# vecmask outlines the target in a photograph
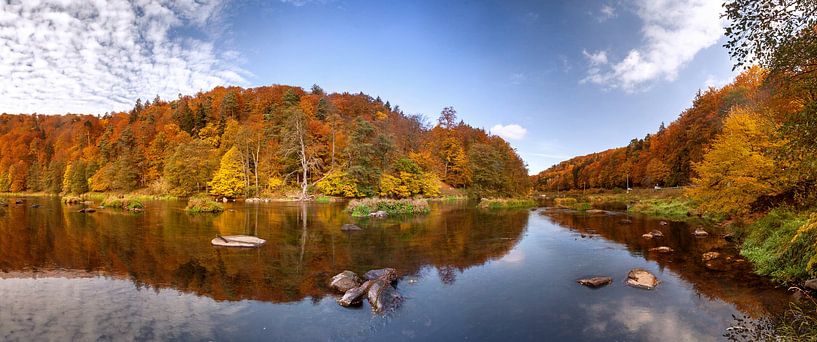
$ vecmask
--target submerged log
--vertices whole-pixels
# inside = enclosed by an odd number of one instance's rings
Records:
[[[266,243],[266,240],[256,237],[252,236],[240,235],[222,236],[218,235],[218,236],[210,241],[213,246],[228,247],[235,247],[248,248],[259,247]]]

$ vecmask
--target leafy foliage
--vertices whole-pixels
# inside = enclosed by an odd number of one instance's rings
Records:
[[[212,181],[207,184],[211,187],[210,193],[217,196],[232,197],[236,197],[243,194],[245,187],[242,168],[242,164],[236,148],[232,147],[222,156],[221,160],[220,167],[213,177]]]

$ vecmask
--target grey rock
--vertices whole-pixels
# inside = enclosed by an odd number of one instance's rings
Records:
[[[382,313],[393,310],[401,304],[404,299],[390,283],[382,279],[377,279],[372,281],[367,292],[367,298],[372,308],[372,310],[378,313]]]
[[[345,270],[332,278],[330,282],[330,287],[340,292],[344,293],[351,289],[355,288],[361,285],[362,281],[355,273],[351,271]]]
[[[808,289],[813,291],[817,291],[817,278],[813,279],[811,279],[806,281],[804,285],[804,287]]]
[[[369,214],[369,217],[378,218],[384,218],[388,216],[388,214],[384,211],[380,210],[382,211],[377,211]]]
[[[613,279],[612,277],[591,277],[593,278],[580,279],[576,281],[582,285],[595,288],[604,286],[608,285],[612,283]]]
[[[643,269],[636,268],[629,271],[626,282],[625,283],[630,286],[643,289],[650,290],[654,289],[660,282],[652,273]]]
[[[392,268],[384,268],[382,269],[370,270],[364,274],[364,278],[368,280],[376,280],[378,279],[386,281],[388,283],[394,282],[398,277],[396,270]]]
[[[366,294],[369,288],[373,281],[370,280],[365,282],[361,285],[357,287],[348,290],[338,301],[339,305],[346,307],[359,304],[361,303],[362,299]]]
[[[340,227],[341,231],[358,231],[362,230],[362,228],[356,225],[352,224],[343,224],[341,228]]]

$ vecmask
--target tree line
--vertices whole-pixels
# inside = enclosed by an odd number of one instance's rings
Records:
[[[474,196],[512,197],[527,194],[530,186],[526,165],[506,140],[460,121],[454,108],[444,108],[436,125],[429,124],[423,114],[407,115],[399,107],[364,94],[326,93],[317,85],[308,90],[293,86],[275,85],[255,88],[222,87],[169,101],[157,97],[150,101],[137,100],[131,111],[101,115],[0,115],[0,191],[78,194],[89,192],[140,192],[186,196],[203,193],[221,197],[291,196],[306,198],[316,193],[348,197],[386,196],[391,197],[439,196],[442,188],[459,188]]]
[[[735,63],[734,67],[744,69],[734,82],[719,89],[711,88],[698,93],[691,107],[666,128],[663,123],[656,133],[640,139],[634,139],[626,146],[568,160],[538,174],[533,179],[537,190],[626,187],[628,181],[633,186],[662,186],[691,185],[687,193],[703,211],[734,215],[743,215],[782,206],[807,209],[817,205],[817,84],[817,1],[751,0],[729,0],[723,5],[730,24],[725,28],[726,46]]]

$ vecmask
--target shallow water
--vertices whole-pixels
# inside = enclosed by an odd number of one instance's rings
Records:
[[[76,212],[82,207],[62,205],[57,198],[28,198],[26,204],[0,208],[0,339],[5,340],[383,340],[647,340],[700,341],[719,340],[734,321],[732,315],[758,317],[784,310],[791,296],[751,273],[751,267],[717,234],[702,239],[691,236],[694,228],[680,222],[662,226],[655,220],[630,216],[631,224],[620,223],[624,215],[589,215],[549,209],[500,211],[478,210],[466,203],[435,204],[431,215],[409,219],[357,220],[344,213],[342,204],[313,204],[304,206],[294,203],[229,204],[222,215],[189,215],[182,210],[185,202],[150,202],[144,212],[132,213],[106,208],[90,215]],[[379,267],[395,267],[405,275],[396,285],[407,300],[395,311],[385,315],[374,314],[366,303],[356,308],[341,308],[325,282],[345,268],[360,273]],[[267,244],[254,250],[214,248],[209,242],[217,234],[252,234],[268,240]],[[655,273],[662,282],[653,292],[628,287],[622,283],[629,269],[639,267]],[[576,284],[576,278],[604,274],[614,277],[613,285],[593,290]],[[707,267],[700,257],[705,251],[721,251],[721,259]],[[364,231],[347,233],[338,230],[343,223],[358,223]],[[661,230],[666,237],[649,241],[640,235],[653,229]],[[676,251],[666,255],[647,251],[662,244]]]

